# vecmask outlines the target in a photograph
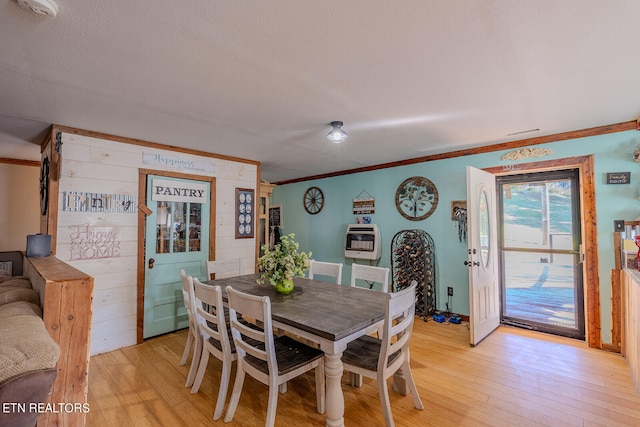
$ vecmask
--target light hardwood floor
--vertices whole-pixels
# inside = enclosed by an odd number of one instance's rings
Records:
[[[411,345],[412,369],[425,410],[414,410],[411,398],[390,391],[393,415],[397,426],[640,426],[640,397],[633,384],[628,366],[620,355],[587,348],[584,342],[502,326],[475,348],[469,348],[467,325],[440,324],[416,319]],[[92,357],[89,372],[89,401],[88,426],[105,427],[147,426],[190,427],[224,425],[222,421],[213,422],[212,415],[220,374],[220,361],[210,357],[208,370],[199,392],[193,395],[184,385],[189,366],[177,366],[186,338],[186,330],[147,340],[143,344]],[[287,393],[279,395],[276,426],[324,426],[324,416],[316,413],[314,379],[311,373],[290,382]],[[367,379],[361,389],[349,387],[346,374],[342,380],[345,399],[345,425],[350,426],[383,426],[384,422],[375,382]],[[239,406],[231,426],[264,426],[268,393],[267,388],[247,376]]]

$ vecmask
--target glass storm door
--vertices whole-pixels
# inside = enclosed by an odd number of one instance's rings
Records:
[[[196,181],[149,175],[147,175],[147,205],[152,212],[146,219],[145,257],[146,263],[145,272],[144,319],[143,336],[146,338],[188,327],[188,321],[183,302],[179,269],[184,269],[187,275],[205,279],[205,268],[209,253],[210,191],[210,183],[205,181]]]
[[[585,337],[580,224],[578,179],[576,170],[563,170],[498,177],[498,184],[502,225],[501,242],[501,257],[502,319],[504,323],[581,339]]]

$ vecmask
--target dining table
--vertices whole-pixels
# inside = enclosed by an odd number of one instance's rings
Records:
[[[221,286],[224,300],[226,301],[226,287],[230,286],[234,289],[251,295],[268,296],[270,300],[273,325],[280,330],[289,332],[310,342],[317,343],[325,355],[326,415],[326,426],[335,427],[344,426],[344,413],[345,405],[342,384],[343,366],[341,358],[348,343],[365,334],[367,329],[384,321],[386,300],[386,293],[363,288],[331,283],[299,277],[294,278],[294,290],[288,294],[279,294],[269,282],[260,285],[257,281],[261,275],[255,274],[244,275],[207,281],[202,283]]]

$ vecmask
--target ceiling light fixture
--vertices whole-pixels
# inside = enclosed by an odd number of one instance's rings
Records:
[[[326,138],[331,141],[337,143],[342,142],[347,139],[348,135],[341,127],[343,126],[343,121],[333,121],[329,124],[332,126],[332,130],[327,134]]]
[[[17,0],[17,3],[22,7],[34,13],[39,15],[52,17],[56,17],[59,9],[57,5],[54,0]]]

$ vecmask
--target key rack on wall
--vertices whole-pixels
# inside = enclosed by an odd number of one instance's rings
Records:
[[[429,234],[422,230],[403,230],[395,234],[391,244],[391,262],[394,291],[402,290],[410,286],[413,280],[417,281],[416,298],[416,315],[427,316],[434,314],[436,310],[436,282],[435,259],[435,248],[433,240]]]

